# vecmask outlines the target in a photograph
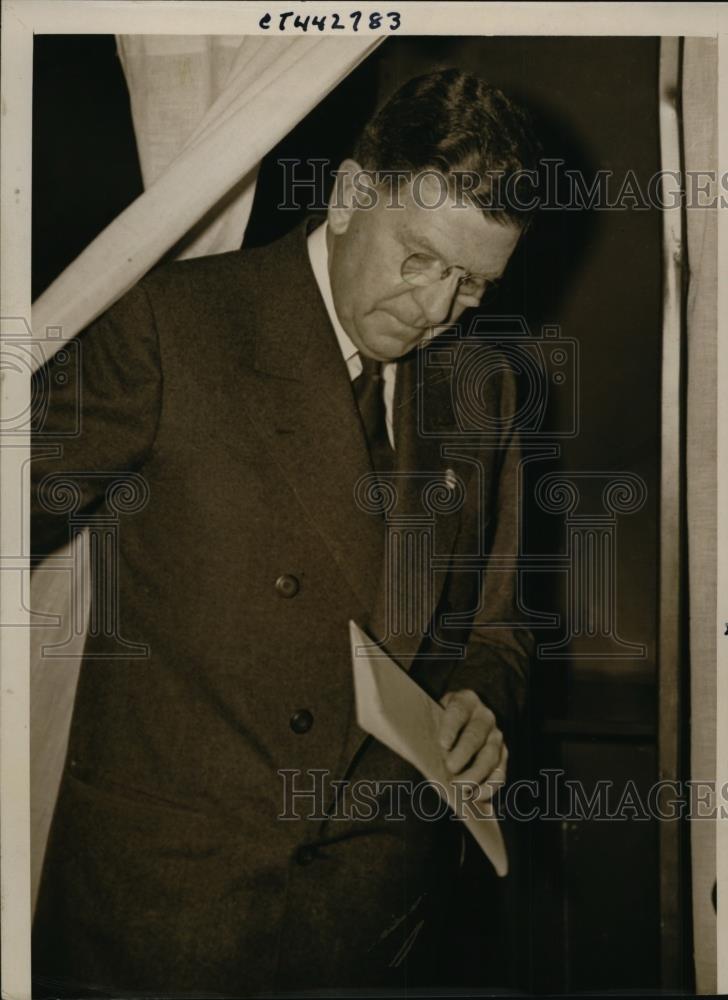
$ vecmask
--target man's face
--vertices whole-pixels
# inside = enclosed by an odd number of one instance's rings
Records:
[[[425,207],[443,201],[439,183],[432,178],[433,189],[423,184],[420,197],[416,201],[409,186],[400,193],[399,208],[388,207],[389,191],[380,192],[374,208],[329,208],[329,268],[334,302],[338,318],[355,346],[365,355],[385,362],[405,355],[419,343],[433,335],[432,328],[454,323],[465,309],[479,305],[480,294],[467,291],[459,282],[464,270],[494,281],[501,277],[522,232],[517,226],[494,220],[472,204],[456,204],[450,197],[437,208]],[[459,264],[445,277],[428,284],[412,284],[402,277],[402,263],[414,253],[438,259],[444,268]]]

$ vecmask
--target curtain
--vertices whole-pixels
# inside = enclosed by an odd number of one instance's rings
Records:
[[[228,82],[170,164],[123,213],[92,242],[63,274],[49,286],[33,307],[33,329],[40,331],[50,327],[63,330],[57,346],[78,333],[130,288],[171,248],[175,246],[202,220],[210,220],[226,207],[227,200],[246,178],[249,184],[261,158],[382,40],[370,37],[272,38],[255,36],[244,38],[232,63]],[[122,48],[129,68],[142,65],[146,72],[153,61],[136,42]],[[200,233],[200,242],[189,255],[212,252],[217,246]],[[136,121],[146,119],[137,102]],[[147,169],[155,170],[150,152]],[[176,87],[175,77],[170,77],[170,86]]]
[[[717,574],[715,543],[717,532],[717,421],[717,209],[698,206],[688,184],[687,234],[689,273],[687,309],[687,506],[691,679],[690,692],[691,774],[694,781],[716,781],[716,743],[717,659],[716,636]],[[686,38],[684,50],[682,100],[686,173],[717,170],[717,39]],[[697,994],[716,992],[717,926],[712,894],[716,876],[716,826],[713,820],[696,820],[691,823],[692,889],[694,956]],[[714,182],[709,193],[716,195],[717,186]]]
[[[267,62],[283,52],[288,43],[285,39],[233,36],[151,36],[135,35],[117,37],[117,47],[127,82],[138,153],[145,188],[150,188],[188,144],[219,111],[216,103],[227,87],[236,87],[236,78],[246,87],[262,58]],[[176,257],[193,257],[236,249],[241,245],[255,190],[257,163],[225,195],[223,201],[197,223],[177,247]]]
[[[55,342],[58,349],[131,288],[168,250],[178,257],[193,257],[239,248],[252,204],[258,161],[381,41],[375,38],[271,38],[264,36],[122,36],[116,42],[127,80],[145,192],[100,234],[33,305],[33,327],[36,333],[50,326],[63,331]],[[31,589],[31,890],[35,901],[46,842],[64,760],[90,602],[87,548],[80,536],[76,543],[50,556],[33,574]]]

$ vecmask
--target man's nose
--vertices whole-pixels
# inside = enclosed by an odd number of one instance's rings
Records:
[[[415,299],[429,326],[441,325],[447,322],[450,318],[458,286],[458,277],[454,273],[429,285],[416,287],[413,291]]]

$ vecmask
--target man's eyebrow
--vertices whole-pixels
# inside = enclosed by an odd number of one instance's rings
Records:
[[[404,237],[406,241],[412,245],[417,245],[427,250],[440,259],[442,259],[442,255],[434,246],[426,236],[413,232],[409,227],[405,227],[404,232]]]

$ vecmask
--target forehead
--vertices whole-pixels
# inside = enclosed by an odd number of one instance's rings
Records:
[[[432,184],[424,182],[415,190],[409,185],[401,193],[399,201],[401,208],[383,207],[388,223],[397,239],[408,252],[428,252],[438,256],[446,263],[463,265],[467,270],[498,278],[506,265],[520,237],[520,230],[515,224],[496,220],[474,205],[462,199],[454,200],[438,182],[432,179]]]

